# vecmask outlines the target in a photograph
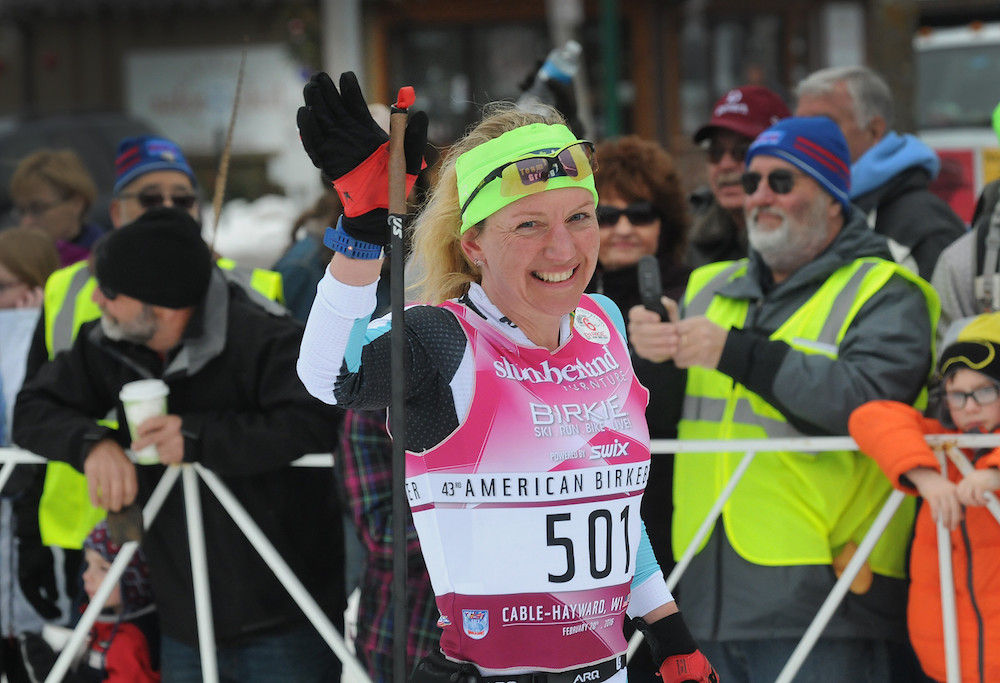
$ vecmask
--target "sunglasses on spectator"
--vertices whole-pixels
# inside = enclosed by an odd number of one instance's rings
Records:
[[[745,161],[750,142],[743,142],[728,146],[726,146],[719,142],[712,140],[707,149],[707,155],[710,162],[716,164],[720,162],[727,153],[731,156],[734,162],[741,164]]]
[[[141,207],[146,210],[163,206],[168,197],[174,207],[184,210],[189,210],[193,207],[197,200],[197,196],[193,194],[173,194],[166,196],[159,192],[150,192],[145,191],[137,193],[123,193],[118,196],[123,199],[137,199]]]
[[[782,195],[787,194],[793,189],[796,178],[801,174],[785,169],[778,169],[767,175],[767,183],[769,187],[774,193]],[[741,179],[741,183],[746,194],[753,194],[757,189],[764,176],[757,172],[747,171],[742,174]]]
[[[478,193],[489,183],[500,178],[500,196],[509,197],[531,194],[546,189],[549,179],[560,176],[581,180],[593,174],[596,169],[596,162],[594,158],[594,144],[588,141],[578,141],[550,155],[533,155],[507,163],[493,170],[477,185],[461,208],[463,214]]]
[[[633,226],[644,226],[652,224],[659,218],[659,214],[649,201],[641,201],[628,204],[624,209],[600,204],[596,208],[596,217],[600,227],[615,227],[623,214]]]
[[[945,393],[945,398],[950,409],[955,410],[959,410],[965,407],[968,399],[972,398],[975,403],[980,406],[988,405],[997,401],[1000,396],[1000,385],[994,384],[990,384],[978,388],[970,392],[950,391]]]

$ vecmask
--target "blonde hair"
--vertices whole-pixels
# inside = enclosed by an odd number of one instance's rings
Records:
[[[0,231],[0,263],[20,281],[30,287],[43,287],[50,274],[60,267],[60,258],[54,242],[48,234],[41,230],[23,227],[13,227]]]
[[[551,108],[543,115],[518,110],[512,102],[493,102],[484,109],[482,120],[451,147],[443,161],[438,180],[413,225],[413,252],[411,272],[418,273],[420,279],[410,287],[414,295],[409,300],[435,304],[464,295],[468,291],[470,283],[482,280],[480,270],[469,261],[461,247],[461,209],[459,201],[455,162],[461,154],[514,129],[534,123],[560,124],[565,122],[559,112]],[[483,222],[469,228],[476,237],[483,230]]]
[[[15,170],[10,182],[10,193],[13,198],[27,191],[40,180],[46,182],[67,199],[79,195],[84,201],[83,214],[84,216],[97,198],[97,189],[94,181],[77,154],[72,149],[52,149],[46,148],[33,153],[21,160]]]

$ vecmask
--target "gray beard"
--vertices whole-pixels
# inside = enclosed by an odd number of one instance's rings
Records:
[[[107,337],[115,341],[125,341],[142,345],[148,343],[158,331],[158,324],[150,306],[144,305],[140,316],[130,323],[123,323],[105,313],[100,317],[102,330]]]
[[[775,229],[766,230],[758,227],[757,218],[760,209],[755,209],[747,214],[747,228],[748,242],[773,272],[788,274],[793,272],[814,259],[827,245],[829,234],[825,214],[827,201],[820,196],[810,209],[802,223],[795,221],[783,211],[775,209],[768,209],[773,213],[782,217],[782,224]]]

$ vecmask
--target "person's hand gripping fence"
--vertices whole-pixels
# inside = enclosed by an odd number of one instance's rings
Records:
[[[316,73],[304,87],[304,106],[298,109],[297,122],[302,143],[313,164],[332,180],[344,206],[343,230],[354,239],[380,246],[388,244],[390,237],[387,227],[389,135],[373,120],[354,72],[341,73],[339,90],[325,72]],[[423,155],[426,143],[428,119],[424,112],[417,112],[409,117],[403,143],[406,166],[406,192],[410,192],[421,169],[426,166]]]

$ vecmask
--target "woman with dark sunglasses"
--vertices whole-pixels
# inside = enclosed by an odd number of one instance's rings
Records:
[[[657,143],[633,136],[603,142],[596,147],[598,170],[595,174],[595,181],[600,200],[597,207],[600,241],[597,269],[586,291],[606,294],[623,312],[640,303],[637,269],[639,260],[646,255],[654,255],[659,263],[663,293],[672,299],[682,296],[690,269],[683,264],[687,241],[688,224],[687,203],[673,160]]]
[[[638,511],[650,461],[644,415],[647,393],[634,379],[620,312],[608,298],[583,294],[597,264],[599,241],[591,143],[576,138],[554,110],[546,117],[499,105],[448,152],[435,186],[414,227],[414,253],[425,273],[417,299],[428,304],[408,308],[405,317],[409,360],[405,374],[389,370],[388,318],[371,322],[383,245],[387,244],[385,183],[386,134],[372,121],[354,74],[342,74],[339,89],[321,72],[306,85],[297,121],[305,149],[340,192],[346,213],[324,240],[336,252],[320,284],[300,350],[298,374],[314,397],[346,408],[388,406],[393,381],[404,381],[407,400],[406,467],[408,498],[440,613],[441,648],[418,664],[411,680],[432,683],[458,680],[509,681],[581,680],[626,683],[624,622],[628,614],[647,632],[664,682],[718,680],[691,638],[650,548]],[[409,119],[404,146],[408,175],[419,172],[428,119],[420,112]]]

